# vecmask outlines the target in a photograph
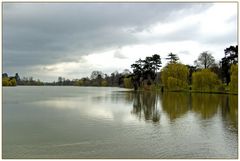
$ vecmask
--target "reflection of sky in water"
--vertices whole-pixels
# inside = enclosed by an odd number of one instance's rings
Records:
[[[208,129],[211,126],[220,127],[223,125],[219,125],[223,121],[216,121],[216,118],[220,120],[222,106],[219,101],[219,98],[214,95],[206,96],[199,95],[195,96],[196,95],[191,96],[192,105],[188,103],[189,96],[185,94],[167,94],[167,96],[163,96],[159,94],[146,94],[140,93],[140,95],[132,92],[120,92],[102,89],[104,90],[99,91],[90,95],[84,95],[76,97],[61,97],[38,101],[30,102],[33,106],[37,106],[47,108],[55,108],[61,110],[68,110],[75,113],[79,115],[79,116],[90,117],[97,120],[114,121],[123,122],[127,123],[131,121],[136,123],[140,121],[153,122],[158,123],[159,126],[167,127],[170,125],[186,125],[181,121],[189,123],[189,125],[199,126],[199,125],[204,126],[198,129],[204,129],[205,125]],[[133,107],[137,100],[137,108],[141,106],[138,112],[135,111]],[[153,121],[154,113],[159,117],[159,120]],[[213,100],[211,104],[208,103],[209,100]],[[196,123],[200,121],[204,123],[202,124]],[[201,102],[195,99],[198,98]],[[165,102],[169,99],[169,102]],[[150,109],[150,112],[146,111]],[[208,121],[209,118],[212,121]]]
[[[131,104],[124,102],[117,101],[119,102],[113,104],[111,99],[107,97],[104,96],[104,93],[102,93],[102,96],[91,97],[85,98],[78,97],[70,98],[61,98],[43,101],[39,101],[31,102],[31,106],[38,106],[44,108],[55,108],[61,110],[66,110],[66,109],[85,117],[92,117],[96,119],[112,121],[116,120],[124,122],[132,121],[134,120],[133,116],[129,115],[129,109],[131,109]]]
[[[106,119],[110,119],[112,120],[114,116],[112,110],[108,110],[111,109],[106,107],[107,106],[98,107],[102,104],[97,105],[93,105],[89,103],[85,100],[87,102],[83,102],[71,100],[49,100],[51,101],[47,101],[35,102],[33,105],[35,104],[39,106],[42,106],[48,108],[56,108],[61,110],[62,109],[68,109],[73,111],[82,115],[86,115],[90,117],[94,117]]]
[[[193,95],[174,93],[141,93],[127,92],[120,88],[82,88],[70,87],[66,88],[46,87],[18,87],[4,89],[3,106],[3,152],[5,156],[28,157],[52,158],[61,157],[73,158],[98,156],[99,157],[118,157],[163,158],[204,158],[218,157],[221,158],[236,158],[237,154],[237,96],[215,95]]]

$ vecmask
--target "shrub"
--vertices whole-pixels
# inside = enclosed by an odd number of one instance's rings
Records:
[[[16,79],[14,78],[9,81],[11,83],[8,83],[12,86],[16,86],[17,84]]]
[[[237,64],[233,64],[232,66],[231,64],[231,71],[230,69],[231,78],[230,76],[231,82],[230,80],[229,87],[230,91],[234,92],[238,92],[238,65]]]
[[[133,84],[132,83],[131,78],[124,78],[124,87],[127,88],[133,88]]]
[[[187,89],[188,87],[188,81],[189,69],[184,65],[180,63],[173,63],[168,65],[162,69],[161,75],[161,79],[164,86],[168,89],[172,90],[176,90]]]
[[[9,78],[7,77],[3,77],[2,80],[2,86],[9,86]]]
[[[107,86],[107,81],[106,80],[102,80],[101,82],[101,86]]]
[[[210,71],[209,69],[204,69],[200,71],[198,71],[193,73],[192,78],[192,86],[193,90],[208,91],[218,90],[220,83],[220,81],[215,73]]]

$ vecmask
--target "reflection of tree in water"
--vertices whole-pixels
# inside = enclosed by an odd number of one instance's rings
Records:
[[[159,122],[160,118],[160,115],[157,103],[158,99],[159,99],[157,94],[153,92],[135,92],[133,96],[134,96],[133,104],[133,108],[131,112],[139,117],[139,119],[145,118],[143,119],[147,120],[150,120],[154,122]]]
[[[111,93],[111,101],[115,103],[123,103],[121,102],[128,103],[132,103],[133,99],[133,92],[131,91],[119,91]]]
[[[104,102],[111,101],[113,103],[132,103],[133,99],[133,92],[131,91],[114,91],[110,93],[104,93],[104,94],[91,97],[91,101],[96,102]]]
[[[168,116],[171,121],[177,118],[178,118],[183,115],[188,111],[189,103],[189,94],[184,93],[170,92],[164,92],[162,96],[162,110],[166,112]]]
[[[237,123],[238,117],[238,96],[234,95],[230,95],[229,98],[230,111],[230,115],[233,116],[232,119],[233,121],[234,119]]]
[[[234,95],[222,95],[216,94],[196,93],[186,94],[188,93],[170,92],[165,92],[161,94],[156,93],[152,92],[130,92],[124,97],[129,101],[133,100],[133,108],[131,112],[136,115],[139,119],[150,120],[154,122],[159,122],[160,116],[159,106],[161,106],[162,110],[166,113],[170,120],[171,121],[176,120],[174,119],[179,118],[185,114],[190,110],[195,113],[196,113],[203,119],[211,119],[220,109],[222,112],[222,117],[236,129],[237,129],[238,125],[238,96]]]
[[[229,95],[229,104],[230,108],[229,115],[230,119],[234,126],[235,127],[237,128],[238,126],[238,96],[234,95]]]
[[[131,103],[132,102],[134,98],[134,93],[136,92],[130,91],[126,91],[125,94],[125,101],[129,103]]]
[[[236,130],[238,126],[238,96],[236,95],[222,95],[221,98],[221,106],[222,110],[221,108],[223,118],[225,118],[225,120],[231,121],[229,122]]]
[[[197,93],[193,93],[192,96],[192,110],[197,113],[204,119],[208,119],[214,116],[217,112],[219,103],[220,103],[220,95],[212,94]]]

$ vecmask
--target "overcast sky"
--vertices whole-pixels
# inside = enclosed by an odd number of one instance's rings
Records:
[[[210,51],[216,60],[220,60],[224,55],[224,49],[232,45],[237,45],[237,3],[3,3],[3,71],[13,76],[17,71],[20,76],[32,76],[36,79],[38,78],[44,81],[50,81],[57,80],[58,75],[69,79],[78,78],[89,76],[93,70],[99,70],[105,73],[109,74],[116,71],[122,72],[125,68],[130,69],[130,65],[140,58],[157,54],[161,56],[164,65],[168,62],[164,59],[171,52],[178,55],[182,63],[192,65],[202,51]]]

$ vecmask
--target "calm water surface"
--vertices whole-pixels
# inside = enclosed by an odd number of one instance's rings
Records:
[[[162,94],[151,92],[133,92],[120,88],[76,87],[3,87],[3,103],[2,112],[3,120],[2,125],[3,129],[2,144],[3,158],[238,158],[238,96],[231,95],[199,94],[169,93]]]

